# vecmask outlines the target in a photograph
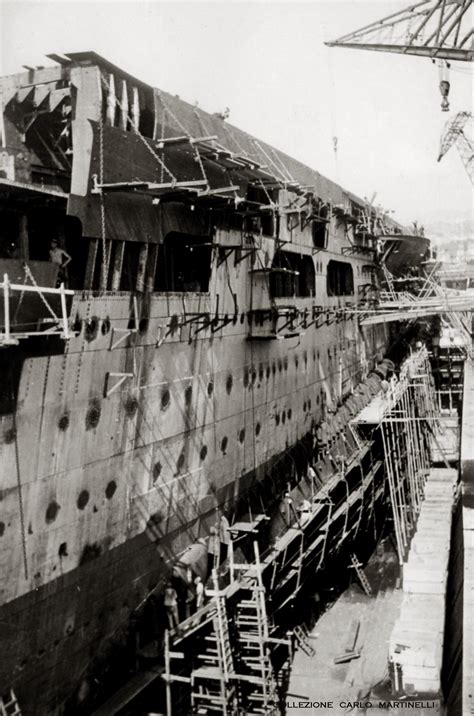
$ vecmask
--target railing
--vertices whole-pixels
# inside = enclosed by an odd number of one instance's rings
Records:
[[[0,333],[0,346],[18,345],[19,339],[27,338],[31,336],[59,335],[66,340],[70,338],[71,334],[69,327],[66,297],[74,295],[74,291],[66,289],[63,283],[58,288],[44,287],[38,286],[32,277],[33,285],[11,283],[6,272],[3,276],[3,281],[0,285],[0,295],[3,299],[3,329]],[[33,293],[39,297],[50,315],[50,319],[45,319],[47,323],[52,323],[54,327],[43,330],[16,330],[17,326],[11,319],[11,302],[13,293],[19,293],[21,302],[24,293]],[[60,309],[59,316],[51,306],[46,297],[51,295],[60,297]]]

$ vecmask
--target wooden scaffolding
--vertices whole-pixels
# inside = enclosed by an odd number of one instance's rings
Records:
[[[292,638],[280,639],[271,636],[271,629],[266,608],[266,591],[263,583],[258,544],[254,542],[255,561],[251,564],[235,562],[232,541],[229,550],[230,573],[234,576],[226,587],[220,587],[217,571],[213,570],[213,589],[206,591],[211,600],[181,625],[177,634],[167,632],[165,642],[165,670],[163,675],[166,685],[167,716],[173,716],[173,703],[171,685],[175,682],[186,683],[190,689],[191,714],[201,716],[215,714],[223,716],[238,716],[242,713],[250,715],[265,714],[269,716],[280,714],[277,677],[272,661],[271,654],[274,647],[283,645],[288,651],[288,659],[291,660]],[[174,646],[192,632],[196,633],[200,646],[189,674],[173,673],[171,667],[173,659],[184,660],[184,652],[174,650]]]

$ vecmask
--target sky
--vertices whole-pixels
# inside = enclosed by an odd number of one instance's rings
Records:
[[[305,2],[266,0],[240,2],[236,0],[165,2],[158,0],[110,1],[41,0],[0,0],[0,75],[21,71],[23,65],[43,65],[51,63],[46,54],[93,50],[140,79],[212,112],[230,108],[229,122],[297,158],[362,197],[373,198],[400,221],[410,224],[414,219],[428,226],[435,221],[473,218],[472,187],[454,147],[440,163],[436,163],[441,132],[449,114],[441,113],[438,69],[429,59],[326,47],[324,43],[407,6],[409,0],[309,0]],[[451,111],[472,110],[472,69],[469,63],[456,63],[451,70]],[[333,137],[337,137],[337,159],[334,150]]]

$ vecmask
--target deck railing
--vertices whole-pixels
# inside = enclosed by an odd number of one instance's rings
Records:
[[[66,340],[70,338],[69,320],[66,297],[74,295],[74,290],[66,289],[63,282],[56,288],[38,286],[35,281],[32,285],[11,283],[6,272],[0,285],[0,295],[3,299],[3,329],[0,333],[0,346],[18,345],[19,340],[32,336],[59,335]],[[47,320],[43,318],[43,322],[54,324],[45,330],[23,330],[14,324],[11,318],[12,297],[13,293],[19,293],[21,301],[24,293],[35,293],[42,301],[50,316]],[[60,297],[60,310],[57,314],[46,298],[51,295]]]

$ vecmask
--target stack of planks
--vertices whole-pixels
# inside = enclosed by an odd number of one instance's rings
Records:
[[[408,694],[421,693],[439,694],[441,689],[440,679],[444,634],[445,606],[451,533],[452,513],[457,475],[456,469],[432,468],[425,485],[425,494],[407,562],[403,568],[403,590],[404,594],[399,617],[391,634],[389,652],[389,660],[392,673],[392,682],[395,692]]]

